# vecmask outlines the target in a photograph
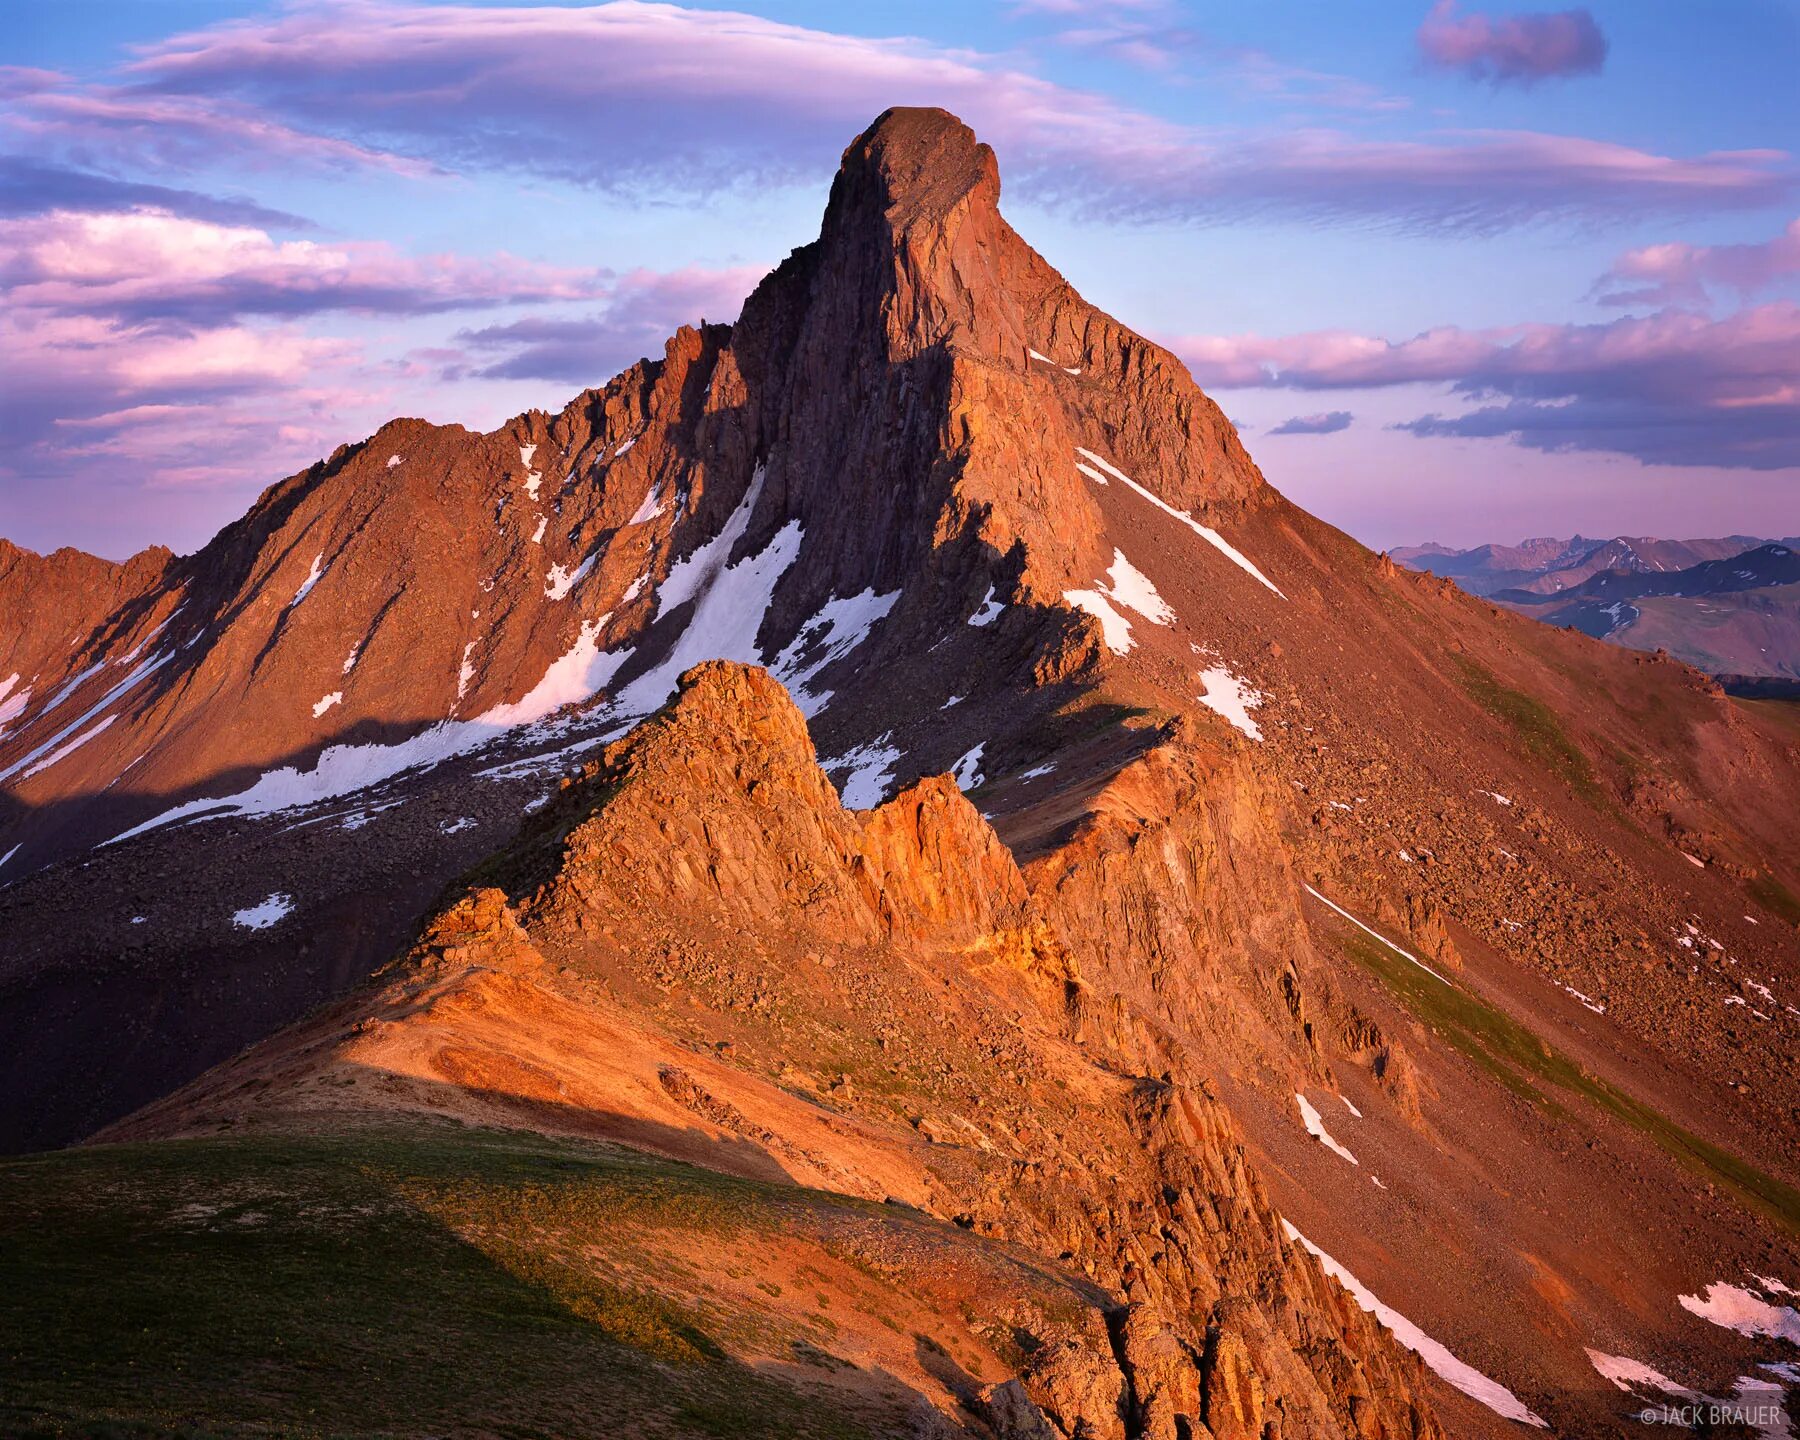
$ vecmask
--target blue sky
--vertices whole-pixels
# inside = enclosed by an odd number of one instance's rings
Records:
[[[1552,11],[1502,4],[1024,0],[999,4],[420,6],[382,0],[272,5],[73,1],[12,16],[0,52],[0,284],[7,288],[0,379],[0,533],[38,549],[68,543],[116,556],[153,541],[193,549],[268,483],[400,413],[484,427],[601,382],[683,320],[726,319],[759,273],[813,235],[838,151],[887,103],[943,103],[997,148],[1009,219],[1091,300],[1177,351],[1225,407],[1274,484],[1372,545],[1515,539],[1526,533],[1793,534],[1800,524],[1800,101],[1800,6],[1634,0]]]

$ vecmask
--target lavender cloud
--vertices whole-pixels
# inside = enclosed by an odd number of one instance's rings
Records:
[[[1111,220],[1219,223],[1258,214],[1365,223],[1402,229],[1484,233],[1543,220],[1590,221],[1764,206],[1792,192],[1796,178],[1788,156],[1772,149],[1670,157],[1600,140],[1527,132],[1450,132],[1415,141],[1382,141],[1327,128],[1202,133],[1021,70],[994,56],[912,40],[843,35],[738,14],[623,1],[580,8],[393,5],[385,0],[339,0],[199,29],[150,46],[126,69],[125,84],[89,92],[60,81],[21,88],[7,103],[12,125],[45,144],[130,144],[139,155],[180,157],[184,137],[232,133],[233,154],[265,153],[270,163],[367,164],[403,169],[502,169],[617,191],[671,196],[821,177],[834,165],[841,142],[871,118],[871,101],[939,104],[960,114],[999,149],[1009,185],[1042,201]]]
[[[1268,433],[1272,435],[1314,435],[1338,433],[1350,427],[1354,418],[1351,412],[1339,410],[1293,417],[1270,429]]]
[[[1335,330],[1284,337],[1182,337],[1171,342],[1203,386],[1284,388],[1312,391],[1436,383],[1481,406],[1465,415],[1426,415],[1403,426],[1418,435],[1504,436],[1538,449],[1580,449],[1624,454],[1648,463],[1777,469],[1800,465],[1800,305],[1775,301],[1719,319],[1676,309],[1599,324],[1530,324],[1484,330],[1442,327],[1398,343]]]
[[[1506,83],[1530,85],[1546,78],[1600,73],[1608,52],[1608,44],[1598,24],[1586,9],[1498,16],[1476,13],[1458,15],[1455,0],[1438,0],[1417,32],[1420,54],[1432,65],[1497,85]]]
[[[144,208],[222,225],[250,225],[290,231],[309,231],[316,228],[310,220],[242,199],[217,197],[194,191],[120,179],[23,155],[0,155],[0,218],[41,214],[54,210],[108,211]]]

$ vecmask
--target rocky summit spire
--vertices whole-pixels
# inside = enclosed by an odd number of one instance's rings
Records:
[[[881,216],[893,234],[900,235],[920,225],[940,225],[965,202],[971,210],[992,212],[997,206],[1001,182],[993,149],[978,140],[972,130],[948,111],[926,107],[897,107],[887,110],[846,148],[831,194],[824,225],[828,240],[834,227],[873,215]]]

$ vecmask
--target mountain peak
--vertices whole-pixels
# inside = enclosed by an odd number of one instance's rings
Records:
[[[930,107],[893,107],[882,113],[845,151],[832,190],[825,227],[848,214],[880,214],[896,236],[922,224],[939,225],[967,198],[990,210],[997,207],[1000,190],[999,170],[992,148],[978,140],[971,129],[950,112]]]

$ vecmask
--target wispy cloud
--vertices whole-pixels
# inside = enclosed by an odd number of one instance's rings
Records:
[[[460,332],[453,338],[463,349],[442,351],[435,358],[444,372],[454,377],[469,375],[490,379],[541,379],[589,385],[643,358],[656,356],[678,325],[704,320],[734,322],[745,296],[765,272],[755,266],[713,271],[691,266],[676,272],[634,271],[620,278],[601,311],[576,317],[535,316]]]
[[[1402,426],[1417,435],[1503,437],[1543,450],[1579,449],[1624,454],[1648,463],[1775,469],[1800,465],[1800,305],[1776,302],[1739,311],[1723,320],[1676,309],[1599,324],[1531,324],[1486,330],[1441,327],[1398,343],[1346,331],[1316,332],[1285,337],[1182,337],[1171,342],[1203,386],[1274,387],[1313,391],[1435,383],[1478,405],[1464,414],[1429,414]]]
[[[1416,34],[1421,54],[1431,64],[1495,84],[1532,84],[1547,78],[1600,73],[1608,53],[1608,41],[1587,9],[1494,16],[1480,13],[1458,14],[1455,0],[1438,0]]]
[[[1339,410],[1293,417],[1271,428],[1268,433],[1274,435],[1314,435],[1338,433],[1350,427],[1354,418],[1351,412]]]
[[[1009,185],[1042,201],[1109,220],[1216,223],[1262,214],[1424,231],[1485,232],[1547,220],[1587,222],[1765,206],[1793,192],[1796,173],[1786,153],[1766,149],[1674,157],[1597,139],[1528,132],[1442,132],[1410,140],[1369,139],[1330,128],[1199,132],[1090,91],[1056,84],[997,57],[913,39],[849,36],[740,14],[626,0],[586,7],[399,6],[382,0],[338,0],[200,29],[147,47],[125,72],[127,84],[89,91],[58,80],[15,86],[6,110],[29,140],[97,149],[122,144],[141,159],[180,158],[190,140],[272,162],[503,170],[629,193],[690,196],[728,186],[751,187],[829,174],[844,140],[869,121],[874,102],[936,104],[959,113],[999,150]],[[1259,82],[1273,89],[1324,91],[1326,80],[1269,63]]]

